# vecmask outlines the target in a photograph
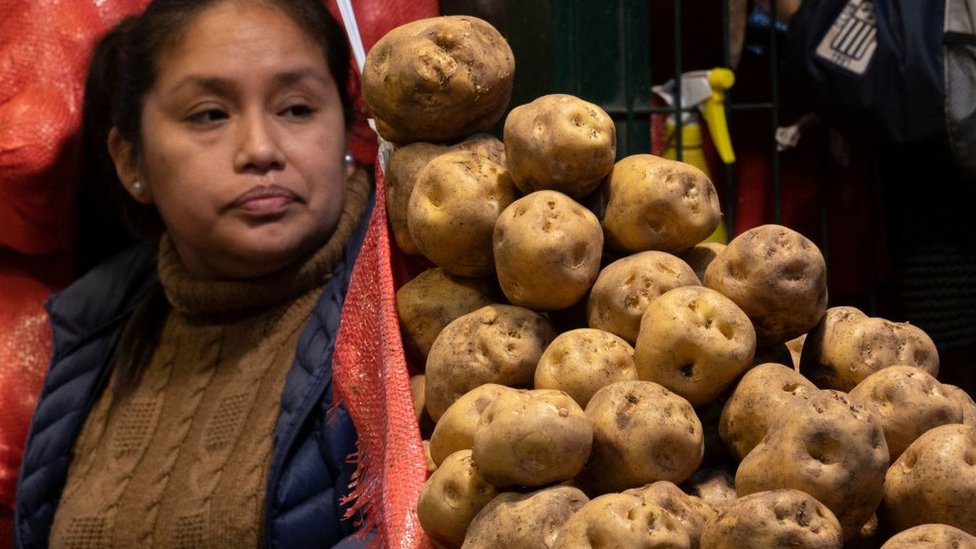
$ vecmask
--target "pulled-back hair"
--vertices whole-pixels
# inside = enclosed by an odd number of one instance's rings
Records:
[[[352,99],[349,92],[350,50],[344,30],[327,9],[322,0],[153,0],[142,13],[126,18],[105,34],[96,45],[87,74],[82,115],[82,146],[81,177],[77,202],[77,269],[80,274],[138,239],[155,246],[163,231],[162,221],[154,206],[138,203],[127,194],[117,177],[114,165],[107,149],[108,133],[114,127],[132,146],[133,161],[142,154],[141,115],[145,97],[157,81],[162,58],[179,42],[190,23],[203,11],[222,2],[257,2],[279,9],[321,47],[328,67],[337,86],[347,128],[352,121]]]

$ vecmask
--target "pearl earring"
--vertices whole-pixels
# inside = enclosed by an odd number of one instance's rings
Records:
[[[142,194],[144,189],[143,183],[141,181],[137,180],[131,184],[131,189],[133,193],[138,194]]]
[[[351,152],[346,152],[343,159],[346,166],[349,167],[354,167],[355,165],[355,159]]]

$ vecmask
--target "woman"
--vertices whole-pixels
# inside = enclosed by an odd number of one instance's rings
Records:
[[[351,521],[342,521],[356,434],[344,410],[332,407],[331,353],[349,275],[364,232],[372,190],[367,176],[346,159],[348,47],[341,29],[318,0],[155,0],[141,15],[125,20],[98,44],[86,85],[84,132],[89,154],[107,145],[107,169],[92,169],[122,194],[118,202],[129,227],[155,247],[135,246],[96,267],[48,304],[54,330],[53,360],[32,423],[18,486],[15,526],[17,547],[319,547],[337,544],[354,530]],[[100,208],[113,197],[109,191],[87,204]]]

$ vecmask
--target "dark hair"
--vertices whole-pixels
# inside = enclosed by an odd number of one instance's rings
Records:
[[[277,8],[321,46],[327,65],[336,84],[348,128],[352,119],[352,100],[349,86],[350,68],[350,49],[343,29],[320,0],[153,0],[141,14],[126,18],[104,35],[95,47],[86,80],[82,115],[81,176],[77,195],[76,268],[79,274],[139,240],[155,247],[165,228],[155,207],[137,202],[128,195],[118,178],[107,148],[108,134],[113,127],[133,146],[134,162],[142,153],[141,114],[145,97],[157,81],[161,58],[179,42],[187,26],[203,11],[222,2],[257,2]],[[135,388],[158,342],[169,307],[161,288],[157,287],[140,303],[123,333],[115,358],[117,397],[124,397]]]

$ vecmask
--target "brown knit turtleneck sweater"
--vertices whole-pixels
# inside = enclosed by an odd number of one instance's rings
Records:
[[[182,548],[243,548],[261,546],[266,481],[272,450],[272,434],[278,417],[280,397],[300,334],[347,241],[366,209],[370,181],[361,171],[349,180],[346,205],[336,230],[328,242],[306,261],[268,277],[244,281],[202,281],[193,279],[184,268],[167,237],[162,240],[159,256],[159,275],[172,309],[163,327],[160,342],[137,388],[125,398],[113,399],[115,384],[112,380],[86,420],[78,440],[50,538],[50,547],[77,549],[151,547]]]

